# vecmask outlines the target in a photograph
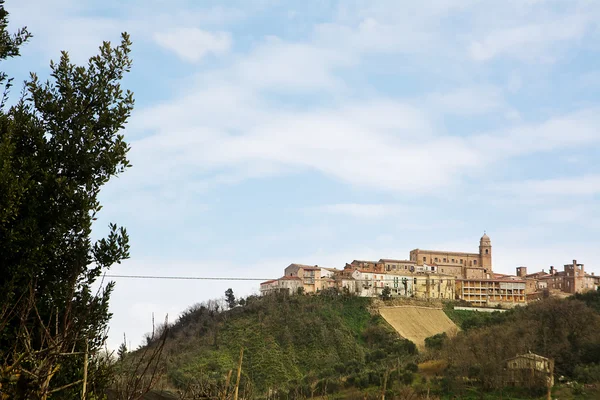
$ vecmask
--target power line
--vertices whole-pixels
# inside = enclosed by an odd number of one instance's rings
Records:
[[[261,278],[239,277],[209,277],[187,276],[167,276],[145,275],[130,275],[110,274],[106,274],[105,277],[110,278],[142,279],[169,280],[202,280],[225,281],[274,281],[282,278]],[[333,279],[331,277],[309,278],[297,278],[301,280],[321,281]],[[358,279],[354,278],[353,280],[357,282],[363,282],[384,281],[380,279]],[[402,281],[397,282],[401,283]]]
[[[259,278],[237,277],[205,277],[183,276],[161,276],[139,275],[126,275],[106,274],[105,277],[110,278],[119,278],[142,279],[153,279],[176,280],[210,280],[233,281],[262,281],[275,280],[272,278]]]

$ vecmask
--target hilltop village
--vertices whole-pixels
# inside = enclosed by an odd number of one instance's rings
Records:
[[[316,265],[291,264],[285,269],[283,277],[261,283],[260,291],[263,295],[278,291],[286,291],[291,294],[302,293],[315,293],[328,289],[364,297],[378,297],[384,295],[384,289],[391,297],[406,297],[422,299],[463,300],[475,306],[492,307],[510,307],[540,298],[546,294],[570,294],[597,289],[600,285],[600,276],[586,273],[583,265],[574,260],[560,271],[551,266],[548,272],[543,271],[529,274],[525,266],[516,267],[516,275],[494,273],[492,265],[492,244],[488,235],[484,234],[480,240],[478,253],[471,253],[415,249],[411,251],[407,260],[383,259],[376,261],[367,261],[355,260],[345,265],[343,269],[329,268]]]

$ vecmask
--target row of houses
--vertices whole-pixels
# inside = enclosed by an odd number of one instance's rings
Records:
[[[371,269],[363,269],[364,261],[355,261],[347,265],[343,270],[321,267],[317,265],[290,264],[285,270],[285,274],[282,278],[261,283],[260,288],[261,294],[265,295],[274,292],[285,291],[290,294],[301,293],[315,293],[328,289],[334,289],[341,292],[363,297],[381,297],[385,288],[389,288],[389,294],[393,297],[401,297],[423,299],[436,299],[443,300],[462,299],[481,306],[493,306],[506,303],[522,303],[526,302],[525,289],[525,281],[521,280],[497,279],[467,279],[457,278],[452,275],[440,273],[438,268],[426,264],[412,270],[384,271],[375,272]]]
[[[366,261],[356,260],[341,269],[329,268],[316,265],[290,264],[285,270],[282,278],[261,283],[260,288],[261,294],[284,291],[293,294],[300,292],[307,293],[316,293],[328,288],[363,297],[380,297],[386,287],[390,289],[389,294],[393,297],[448,300],[453,299],[463,300],[477,306],[491,307],[500,306],[505,307],[524,303],[541,297],[544,291],[557,291],[571,294],[591,290],[597,290],[600,286],[600,276],[585,273],[584,265],[575,260],[570,264],[565,265],[563,271],[557,271],[553,266],[548,273],[544,271],[528,274],[526,267],[516,267],[516,275],[493,274],[493,278],[464,278],[440,272],[439,266],[426,264],[388,270],[384,268],[372,268],[377,263]]]
[[[446,300],[455,299],[463,300],[478,306],[511,306],[539,298],[547,291],[557,291],[569,294],[599,289],[600,285],[600,276],[586,273],[584,266],[575,260],[570,264],[564,265],[564,270],[559,272],[552,266],[547,274],[544,270],[528,275],[526,266],[517,267],[515,275],[494,273],[492,269],[492,246],[490,237],[485,232],[480,239],[478,252],[461,252],[441,250],[423,250],[418,248],[410,251],[409,259],[390,259],[384,258],[377,261],[356,260],[346,264],[343,269],[327,268],[316,265],[290,264],[285,270],[282,278],[261,283],[260,290],[262,294],[278,291],[313,293],[328,289],[332,289],[364,297],[376,297],[381,296],[385,288],[389,288],[391,296]]]
[[[593,273],[586,273],[584,264],[579,263],[574,259],[572,263],[564,265],[563,271],[559,271],[553,266],[550,267],[549,272],[542,271],[529,274],[527,272],[527,267],[517,267],[517,277],[527,281],[531,291],[553,290],[571,294],[583,292],[590,290],[597,290],[600,285],[600,276],[597,276]]]

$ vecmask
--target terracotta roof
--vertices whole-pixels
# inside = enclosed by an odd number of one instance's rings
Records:
[[[508,361],[520,358],[526,358],[531,359],[537,361],[544,360],[542,361],[547,361],[550,359],[536,354],[530,352],[530,353],[521,354],[511,358],[504,360],[507,361]]]
[[[272,283],[277,282],[277,279],[273,280],[271,280],[263,282],[260,283],[260,285],[268,284]]]
[[[302,280],[302,279],[296,276],[285,276],[279,279],[280,280]]]
[[[446,251],[440,250],[426,250],[420,249],[416,248],[418,249],[413,249],[411,252],[417,251],[423,253],[432,253],[444,255],[460,255],[477,257],[481,256],[477,253],[457,252]]]
[[[388,259],[387,259],[380,259],[379,261],[380,263],[385,262],[402,263],[408,263],[413,264],[417,263],[415,261],[407,260]]]
[[[565,275],[563,270],[562,272],[558,272],[555,274],[554,275],[548,274],[544,276],[539,277],[539,279],[550,279],[554,277],[561,277]]]
[[[528,277],[532,277],[548,275],[548,273],[543,271],[539,271],[541,272],[530,273],[532,274],[527,274],[524,276]]]
[[[526,283],[525,280],[517,279],[471,279],[457,278],[457,281],[476,281],[495,282],[502,282],[521,283]]]
[[[465,265],[458,263],[460,262],[455,263],[433,262],[435,263],[431,263],[434,265],[448,267],[460,267],[465,266]]]
[[[306,265],[297,263],[293,263],[288,266],[288,267],[293,266],[304,268],[304,269],[309,268],[319,268],[318,265]]]

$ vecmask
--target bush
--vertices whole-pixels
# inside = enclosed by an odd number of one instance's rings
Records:
[[[437,334],[430,337],[426,338],[424,342],[426,348],[434,350],[440,350],[443,346],[448,337],[446,333],[444,331],[443,333]]]
[[[414,363],[411,362],[406,365],[405,369],[408,371],[415,373],[418,371],[418,365]]]
[[[589,364],[587,365],[581,365],[577,366],[574,370],[574,378],[579,382],[588,384],[595,383],[600,383],[600,364]]]

